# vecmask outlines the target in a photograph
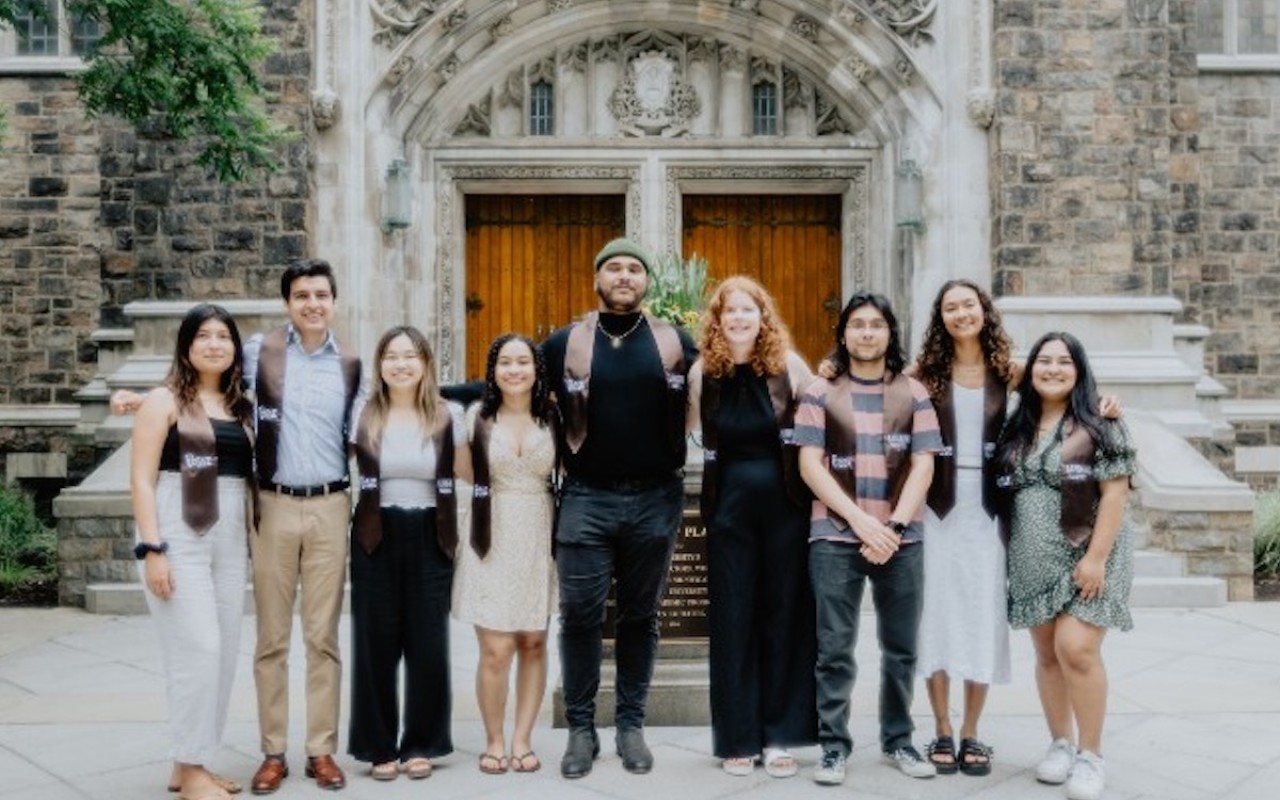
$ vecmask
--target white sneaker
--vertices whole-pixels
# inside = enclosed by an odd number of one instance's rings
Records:
[[[904,774],[910,777],[922,779],[934,777],[937,773],[936,767],[930,762],[924,759],[918,751],[912,746],[909,745],[884,754],[886,761],[896,767]]]
[[[1077,757],[1066,787],[1066,795],[1069,800],[1100,800],[1103,794],[1105,781],[1105,763],[1103,757],[1088,751],[1080,751]]]
[[[824,785],[839,785],[844,783],[846,772],[846,757],[842,754],[835,750],[828,750],[823,753],[820,763],[815,767],[813,778],[816,783]]]
[[[1076,760],[1076,751],[1073,745],[1065,738],[1057,738],[1051,743],[1045,755],[1036,767],[1036,779],[1043,783],[1057,785],[1064,783],[1071,774],[1073,765]]]

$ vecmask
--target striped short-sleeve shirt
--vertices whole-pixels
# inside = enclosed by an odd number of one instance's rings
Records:
[[[850,380],[853,384],[851,399],[857,436],[855,466],[857,506],[876,519],[887,520],[892,511],[884,445],[883,415],[884,381],[867,381],[848,376],[836,380]],[[799,402],[795,420],[795,441],[798,446],[826,447],[827,399],[834,383],[818,377],[805,390]],[[914,403],[909,447],[912,454],[936,452],[943,446],[938,420],[927,391],[919,381],[908,378]],[[841,530],[832,522],[826,505],[815,498],[811,513],[810,542],[819,539],[856,543],[858,539],[851,527]],[[918,511],[903,537],[903,542],[919,542],[922,534],[922,511]]]

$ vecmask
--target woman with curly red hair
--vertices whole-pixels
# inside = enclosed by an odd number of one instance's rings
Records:
[[[690,428],[701,428],[704,453],[702,516],[708,532],[710,615],[710,688],[714,752],[729,775],[749,776],[758,757],[773,777],[789,777],[797,773],[797,763],[786,747],[816,743],[817,731],[813,666],[816,658],[815,615],[807,574],[808,498],[799,477],[791,436],[797,396],[812,377],[808,366],[790,347],[790,336],[769,294],[754,280],[734,275],[716,286],[703,317],[699,359],[689,371]]]

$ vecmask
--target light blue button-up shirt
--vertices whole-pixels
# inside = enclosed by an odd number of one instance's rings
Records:
[[[331,330],[325,342],[312,353],[307,353],[296,330],[290,323],[286,328],[286,357],[282,406],[282,421],[277,449],[277,472],[270,480],[280,485],[296,487],[321,485],[346,478],[349,472],[348,464],[345,410],[345,387],[338,344]],[[255,334],[244,344],[244,370],[248,389],[255,389],[259,358],[263,334]],[[356,403],[360,405],[369,388],[362,375]]]

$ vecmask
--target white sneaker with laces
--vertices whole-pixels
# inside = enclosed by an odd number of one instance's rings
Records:
[[[924,759],[914,747],[909,745],[884,754],[886,761],[897,768],[904,774],[910,777],[922,779],[934,777],[937,773],[936,767],[930,762]]]
[[[846,757],[842,754],[835,750],[828,750],[823,753],[820,763],[815,767],[813,778],[816,783],[824,785],[839,785],[844,783],[846,772]]]
[[[1066,795],[1069,800],[1100,800],[1103,794],[1105,781],[1105,763],[1102,757],[1094,753],[1082,750],[1076,758],[1066,788]]]
[[[1043,783],[1057,785],[1064,783],[1071,774],[1073,765],[1076,760],[1076,749],[1066,738],[1056,738],[1050,745],[1045,755],[1036,767],[1036,779]]]

